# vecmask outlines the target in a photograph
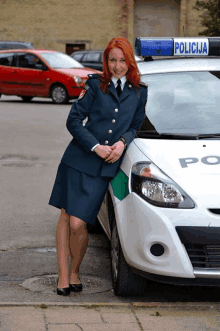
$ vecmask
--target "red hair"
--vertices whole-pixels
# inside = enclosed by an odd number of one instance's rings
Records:
[[[108,61],[109,53],[113,48],[117,48],[121,49],[124,55],[126,63],[128,67],[128,71],[126,75],[127,80],[131,83],[136,87],[139,87],[140,79],[140,75],[135,59],[133,50],[131,45],[127,39],[123,37],[116,37],[118,38],[113,38],[109,43],[106,48],[103,55],[103,71],[104,71],[100,78],[101,78],[101,88],[103,92],[106,92],[108,83],[111,81],[112,74],[109,70],[108,65]]]

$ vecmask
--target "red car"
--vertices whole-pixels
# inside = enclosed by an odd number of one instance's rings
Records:
[[[99,73],[99,71],[87,68],[69,56],[60,52],[45,50],[24,50],[16,50],[0,51],[0,94],[20,96],[24,101],[28,102],[34,97],[46,97],[52,98],[53,102],[57,104],[63,104],[68,102],[68,100],[78,97],[88,78],[88,74]]]

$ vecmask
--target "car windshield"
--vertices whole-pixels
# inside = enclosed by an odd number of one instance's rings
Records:
[[[40,53],[40,56],[47,62],[49,66],[55,69],[65,69],[80,68],[84,68],[84,66],[69,56],[65,54],[57,52],[51,53],[46,52],[44,53]]]
[[[146,109],[146,117],[140,130],[148,134],[152,133],[182,135],[213,134],[220,133],[220,71],[212,71],[210,72],[187,72],[169,73],[145,75],[142,76],[142,81],[148,85],[148,99]]]
[[[136,62],[144,62],[144,59],[143,58],[136,55],[135,54],[135,58]]]

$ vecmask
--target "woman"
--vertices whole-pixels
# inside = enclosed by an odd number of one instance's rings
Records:
[[[87,248],[88,242],[87,223],[94,224],[95,220],[108,187],[109,182],[116,174],[121,162],[123,152],[133,139],[144,118],[147,95],[147,87],[140,80],[140,75],[136,63],[131,45],[124,37],[111,39],[104,53],[103,60],[104,74],[91,75],[79,97],[72,105],[67,121],[67,128],[73,137],[66,150],[59,166],[49,204],[61,209],[60,217],[58,222],[56,234],[57,253],[59,272],[57,295],[69,295],[71,290],[77,292],[82,290],[82,285],[79,278],[79,268]],[[68,268],[68,257],[69,253],[71,257],[70,272]],[[88,116],[87,124],[83,126],[82,121]]]

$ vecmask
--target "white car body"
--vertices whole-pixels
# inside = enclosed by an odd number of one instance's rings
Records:
[[[109,186],[109,192],[113,205],[121,247],[126,261],[133,271],[146,277],[162,281],[166,279],[171,282],[176,278],[176,283],[185,284],[184,279],[192,280],[200,277],[200,285],[219,285],[220,275],[220,259],[217,258],[217,267],[204,267],[193,265],[186,248],[177,231],[176,227],[195,227],[194,230],[207,229],[214,232],[220,230],[220,183],[220,138],[187,139],[156,139],[150,138],[135,138],[128,148],[122,162],[120,171],[127,180],[127,194],[120,199],[115,195],[113,181]],[[133,165],[138,162],[148,162],[152,162],[178,185],[194,203],[194,208],[166,208],[153,205],[132,190],[131,179],[131,173]],[[183,72],[200,72],[220,71],[220,59],[216,58],[178,59],[164,59],[140,63],[139,69],[146,82],[148,75]],[[99,212],[98,219],[110,240],[111,238],[111,226],[108,214],[108,202],[106,197]],[[154,256],[149,249],[157,242],[164,247],[164,253],[160,256]],[[213,252],[220,256],[220,249],[218,250],[220,243],[220,237],[217,245],[218,238],[213,238],[214,242]],[[151,86],[149,82],[149,89],[146,116],[151,106]],[[211,242],[211,231],[208,238]],[[196,243],[200,240],[198,235]]]

